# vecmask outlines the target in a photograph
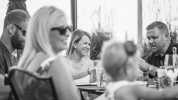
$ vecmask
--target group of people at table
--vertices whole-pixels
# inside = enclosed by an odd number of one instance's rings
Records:
[[[94,77],[94,73],[96,69],[92,60],[89,57],[90,53],[91,35],[85,31],[78,29],[71,33],[71,29],[67,20],[65,13],[61,10],[53,6],[45,6],[41,8],[30,18],[28,12],[21,10],[17,9],[12,11],[7,14],[4,20],[4,26],[2,35],[0,41],[0,94],[1,99],[4,95],[6,97],[10,90],[9,86],[5,84],[5,79],[4,75],[8,73],[11,66],[18,67],[26,70],[33,73],[37,73],[42,76],[45,75],[50,75],[53,80],[58,99],[61,100],[80,100],[80,98],[76,85],[83,83],[95,82]],[[140,69],[145,72],[149,72],[150,77],[156,77],[156,70],[161,66],[163,66],[165,54],[172,54],[172,48],[174,47],[178,48],[177,44],[171,41],[170,35],[167,26],[162,22],[156,21],[147,26],[147,35],[148,41],[153,53],[144,60],[140,57],[140,53],[135,44],[129,41],[124,43],[113,40],[109,40],[108,42],[104,43],[101,54],[101,59],[102,65],[108,76],[110,80],[110,82],[106,88],[105,97],[109,100],[127,100],[150,99],[167,99],[176,97],[178,93],[178,86],[174,86],[160,91],[155,89],[152,89],[135,84],[134,82]],[[23,49],[23,53],[18,62],[14,59],[12,52],[16,49]],[[51,57],[55,59],[49,61],[50,62],[45,69],[41,69],[41,64],[51,59]],[[66,56],[59,56],[58,53],[67,49]],[[70,39],[69,45],[67,47],[69,35]]]

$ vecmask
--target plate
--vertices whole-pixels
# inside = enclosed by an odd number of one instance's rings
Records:
[[[97,86],[97,83],[96,82],[94,83],[83,84],[79,84],[76,86]]]
[[[135,81],[135,82],[137,85],[146,86],[148,85],[147,81]]]

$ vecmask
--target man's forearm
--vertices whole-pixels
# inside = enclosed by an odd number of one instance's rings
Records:
[[[153,75],[151,76],[156,76],[156,73],[158,68],[154,66],[153,67],[153,69],[151,70],[149,70],[149,66],[151,66],[153,65],[148,64],[144,66],[140,66],[140,69],[145,72],[149,72],[149,74]]]
[[[153,76],[156,76],[156,73],[158,68],[152,65],[151,65],[142,59],[140,59],[140,65],[139,63],[140,68],[143,72],[147,72]]]
[[[10,87],[8,85],[4,85],[4,76],[0,74],[0,100],[4,100],[8,98],[10,90]]]
[[[3,93],[1,94],[8,93],[10,92],[10,88],[9,85],[4,86],[6,85],[0,85],[0,94]]]
[[[149,75],[150,74],[155,77],[156,75],[157,70],[158,68],[154,66],[153,65],[154,68],[153,69],[149,71]]]
[[[8,96],[9,98],[10,87],[8,86],[1,85],[0,88],[0,100],[7,100]]]

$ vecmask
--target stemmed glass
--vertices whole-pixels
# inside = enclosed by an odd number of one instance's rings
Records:
[[[100,87],[105,87],[107,84],[108,83],[107,76],[104,69],[103,69],[101,61],[95,66],[96,68],[96,76],[97,86]]]
[[[177,48],[175,47],[173,47],[173,54],[172,55],[168,54],[165,55],[164,66],[162,70],[163,73],[164,71],[164,73],[163,77],[161,77],[159,76],[160,72],[158,72],[162,69],[159,69],[157,70],[158,74],[158,78],[166,78],[161,80],[164,80],[162,81],[163,83],[161,84],[164,84],[165,80],[169,81],[171,81],[167,83],[171,83],[167,86],[173,86],[176,81],[177,81],[178,71],[178,65],[177,67],[178,63],[178,58],[177,60],[178,57],[177,52]]]

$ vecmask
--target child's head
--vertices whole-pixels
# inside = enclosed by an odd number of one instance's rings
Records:
[[[125,43],[120,42],[116,41],[109,41],[104,44],[101,57],[104,69],[105,69],[106,73],[110,76],[112,80],[120,78],[131,81],[134,81],[137,75],[138,69],[138,65],[139,57],[136,46],[130,41],[129,41]]]

